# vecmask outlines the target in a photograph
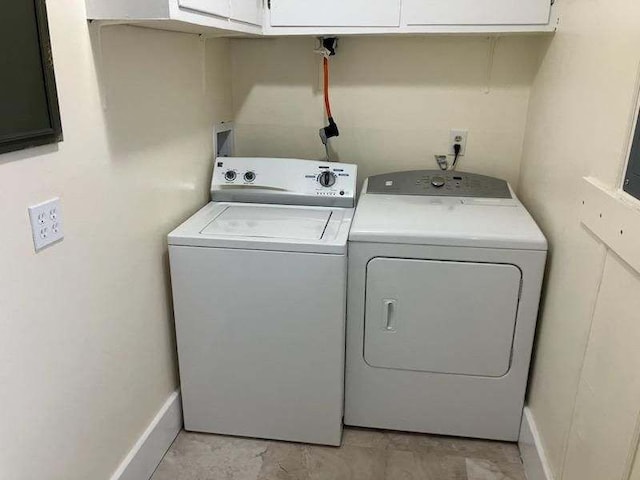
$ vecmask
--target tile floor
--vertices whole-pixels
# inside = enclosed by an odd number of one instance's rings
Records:
[[[487,441],[349,428],[345,430],[341,448],[329,447],[181,432],[150,480],[415,480],[526,480],[516,444]]]

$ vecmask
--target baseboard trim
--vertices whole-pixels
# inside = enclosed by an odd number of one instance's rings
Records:
[[[158,465],[180,431],[183,424],[180,390],[176,390],[169,397],[152,421],[111,477],[111,480],[149,480]]]
[[[523,462],[526,475],[528,480],[555,480],[554,476],[550,468],[532,413],[528,407],[525,407],[522,419],[520,434],[518,444]]]

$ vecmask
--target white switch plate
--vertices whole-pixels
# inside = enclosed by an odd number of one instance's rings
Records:
[[[60,240],[64,237],[63,230],[62,215],[59,198],[55,198],[48,201],[28,208],[34,245],[36,252],[47,246]]]
[[[449,153],[447,154],[454,156],[455,154],[454,148],[454,144],[459,143],[461,146],[459,156],[465,155],[468,135],[468,130],[462,129],[454,129],[450,131],[449,148]]]

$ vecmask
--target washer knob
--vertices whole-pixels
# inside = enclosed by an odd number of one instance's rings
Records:
[[[235,180],[237,175],[235,171],[231,170],[229,170],[225,172],[224,176],[225,180],[229,181],[233,181]]]
[[[437,176],[439,177],[434,177],[431,182],[432,185],[437,188],[440,188],[444,186],[446,182],[444,178]]]
[[[247,171],[244,175],[244,180],[247,182],[252,182],[255,180],[256,176],[255,172],[251,171]]]
[[[333,186],[336,182],[336,176],[333,172],[327,171],[325,171],[319,175],[318,180],[321,186],[325,187],[329,187]]]

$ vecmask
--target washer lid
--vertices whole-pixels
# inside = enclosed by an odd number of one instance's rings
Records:
[[[253,205],[230,205],[202,230],[200,234],[209,235],[256,237],[280,239],[320,240],[331,217],[331,211],[306,208],[295,209],[282,207],[276,207],[264,208]]]
[[[290,252],[323,253],[345,255],[347,248],[347,241],[353,215],[355,209],[305,206],[218,202],[211,202],[168,235],[168,244],[174,246],[185,246],[219,248],[252,249]]]

